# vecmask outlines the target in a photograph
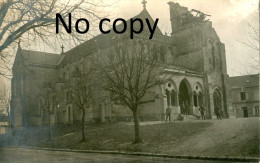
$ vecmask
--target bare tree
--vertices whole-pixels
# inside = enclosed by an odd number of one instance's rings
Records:
[[[256,27],[258,26],[251,23],[250,23],[248,24],[250,29],[249,34],[249,39],[247,41],[243,42],[242,43],[254,50],[259,51],[259,28]]]
[[[7,115],[8,119],[8,122],[10,122],[10,99],[11,101],[10,87],[9,87],[5,85],[4,85],[3,89],[0,90],[0,105],[2,105],[3,106],[5,110],[3,110],[3,113]]]
[[[72,80],[71,78],[71,83],[70,87],[69,87],[72,93],[72,100],[75,105],[81,110],[82,110],[81,126],[82,132],[82,137],[81,141],[85,141],[85,120],[86,110],[89,106],[91,102],[92,98],[92,91],[94,84],[94,78],[93,80],[94,75],[94,71],[90,69],[86,70],[81,70],[77,67],[75,71],[74,72]]]
[[[51,122],[51,115],[54,114],[55,114],[56,100],[56,94],[54,89],[53,89],[46,83],[47,84],[43,84],[43,86],[41,88],[41,93],[40,98],[41,108],[43,112],[47,113],[48,119],[49,134],[49,138],[51,141],[52,137]]]
[[[23,41],[24,45],[27,41],[30,45],[32,41],[33,42],[40,40],[46,44],[51,47],[56,48],[58,42],[61,40],[64,42],[76,44],[80,43],[82,41],[86,40],[86,36],[90,36],[90,33],[87,35],[78,34],[77,32],[73,32],[73,29],[71,34],[66,35],[65,30],[61,30],[59,35],[56,34],[56,13],[59,13],[68,25],[68,17],[70,12],[71,14],[72,29],[73,28],[77,19],[81,18],[85,18],[89,20],[91,27],[96,26],[97,22],[104,14],[104,7],[111,6],[107,3],[103,2],[103,0],[35,0],[2,0],[0,3],[0,59],[6,62],[10,60],[10,54],[6,50],[10,46],[14,45],[19,40]],[[85,29],[87,25],[83,23],[79,23],[79,29]],[[1,73],[1,75],[5,75],[5,73]],[[60,29],[62,28],[60,25]]]
[[[117,42],[114,48],[108,53],[107,57],[103,56],[97,59],[98,63],[98,67],[104,78],[105,79],[103,88],[111,93],[114,98],[112,99],[118,99],[122,104],[126,106],[132,111],[134,120],[135,134],[135,139],[134,143],[141,143],[142,141],[140,136],[138,114],[138,110],[143,102],[143,98],[150,93],[154,93],[152,89],[161,82],[157,65],[156,55],[150,51],[150,47],[142,43],[142,41],[130,40],[125,40],[127,41]]]
[[[254,53],[250,55],[251,61],[252,59],[252,63],[251,67],[256,70],[260,69],[259,68],[259,56],[260,58],[259,52],[260,40],[259,36],[260,30],[259,26],[260,8],[260,0],[259,2],[258,15],[254,14],[255,15],[251,15],[250,19],[251,19],[249,23],[248,24],[248,38],[247,36],[246,40],[238,41],[240,42],[249,48],[257,52],[257,54]],[[245,71],[247,71],[246,68]]]

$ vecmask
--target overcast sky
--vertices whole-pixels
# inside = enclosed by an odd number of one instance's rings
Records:
[[[189,10],[194,9],[199,10],[207,14],[211,15],[210,19],[216,31],[220,38],[221,42],[226,45],[226,54],[228,73],[230,76],[234,76],[246,74],[258,73],[258,67],[250,68],[258,63],[252,60],[252,56],[253,57],[258,59],[259,52],[253,50],[242,44],[241,42],[246,42],[249,38],[248,34],[250,30],[248,24],[249,23],[257,24],[258,18],[258,0],[171,0],[173,2],[178,2],[182,6],[186,6]],[[168,31],[171,29],[170,22],[169,6],[167,4],[170,0],[147,0],[147,9],[148,11],[154,19],[159,18],[159,26],[162,31]],[[144,6],[141,4],[142,0],[112,0],[117,2],[114,7],[110,8],[111,12],[110,19],[121,18],[128,19],[135,16],[141,12]],[[31,46],[25,49],[32,50],[37,50],[45,52],[49,52],[60,53],[60,48],[57,50],[49,49],[51,48],[44,46],[38,48],[39,42],[37,46],[30,42]],[[69,47],[65,47],[65,52],[71,48]]]

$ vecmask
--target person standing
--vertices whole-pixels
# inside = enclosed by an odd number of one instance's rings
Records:
[[[166,110],[166,123],[168,118],[170,122],[171,120],[171,108],[168,106]]]
[[[185,114],[188,115],[189,113],[189,105],[187,100],[185,103]]]
[[[181,110],[181,114],[185,114],[185,106],[184,101],[182,101],[180,106]]]
[[[216,113],[215,113],[217,117],[217,119],[221,119],[220,120],[222,119],[220,113],[220,109],[218,108],[216,108]]]
[[[201,119],[204,120],[205,120],[205,114],[204,116],[205,110],[205,109],[202,105],[199,109],[199,110],[201,114]]]
[[[222,110],[223,109],[219,108],[219,119],[222,120]]]

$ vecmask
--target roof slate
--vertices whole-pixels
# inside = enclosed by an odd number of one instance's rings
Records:
[[[51,53],[40,52],[38,51],[22,50],[22,55],[25,63],[28,64],[32,64],[47,65],[56,66],[61,61],[64,56],[62,55],[55,54]]]
[[[246,87],[259,87],[259,74],[255,74],[251,75],[247,75],[241,76],[230,77],[229,81],[230,81],[231,88]]]

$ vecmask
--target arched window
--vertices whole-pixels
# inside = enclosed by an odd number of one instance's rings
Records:
[[[220,56],[221,54],[221,49],[219,41],[218,43],[217,41],[216,46],[217,50],[216,48],[217,52],[217,55]]]
[[[194,87],[193,96],[194,101],[194,105],[195,107],[199,107],[203,105],[203,96],[202,92],[203,92],[202,86],[198,81],[197,83]]]
[[[217,58],[218,66],[221,67],[222,66],[221,57],[221,47],[219,42],[216,43],[217,54]]]
[[[215,68],[215,49],[214,45],[210,39],[208,43],[209,51],[211,54],[213,62],[212,62],[214,70]],[[210,58],[211,58],[211,57],[210,56]]]
[[[174,85],[173,83],[169,81],[169,83],[168,81],[165,85],[165,91],[167,98],[167,105],[170,106],[176,106],[177,104],[177,91],[176,93]]]
[[[176,96],[177,94],[174,90],[170,91],[166,89],[165,92],[166,90],[167,101],[167,105],[170,106],[176,106],[177,102],[176,104]]]

